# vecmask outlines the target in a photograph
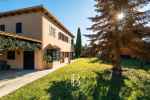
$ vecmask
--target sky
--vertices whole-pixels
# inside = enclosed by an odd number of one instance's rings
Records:
[[[86,29],[92,25],[92,24],[90,20],[87,18],[90,17],[95,16],[94,7],[95,1],[93,0],[0,0],[0,12],[12,10],[16,9],[29,7],[38,5],[42,5],[48,9],[51,13],[59,19],[59,21],[63,23],[66,27],[67,28],[76,36],[77,34],[77,28],[80,27],[81,29],[83,45],[87,43],[86,38],[82,35],[87,34],[91,33],[90,32],[90,31]]]

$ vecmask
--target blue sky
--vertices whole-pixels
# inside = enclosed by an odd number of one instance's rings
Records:
[[[54,14],[66,27],[76,36],[77,32],[76,32],[78,27],[82,28],[81,29],[82,34],[89,34],[90,32],[91,31],[87,31],[86,28],[90,27],[91,23],[92,24],[88,17],[95,16],[94,7],[95,1],[93,0],[0,0],[0,9],[1,13],[3,11],[11,10],[15,9],[28,7],[32,6],[41,5],[41,4],[48,8],[50,12]],[[83,44],[87,43],[86,38],[82,36],[83,42]],[[149,7],[144,8],[146,9],[150,9],[150,4]]]
[[[0,0],[0,11],[6,11],[15,9],[28,7],[42,4],[43,5],[47,8],[48,8],[50,12],[54,14],[71,32],[76,36],[76,32],[78,27],[82,28],[81,29],[82,34],[86,34],[91,33],[85,29],[91,25],[90,19],[89,21],[88,17],[94,16],[94,4],[95,4],[94,0]],[[83,44],[87,43],[85,37],[81,37],[83,38]]]

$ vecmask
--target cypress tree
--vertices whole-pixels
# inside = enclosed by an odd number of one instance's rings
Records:
[[[77,31],[77,36],[75,48],[75,52],[76,58],[79,58],[81,53],[82,47],[82,42],[81,35],[81,31],[79,27]]]

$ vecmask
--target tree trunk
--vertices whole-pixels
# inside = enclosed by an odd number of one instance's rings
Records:
[[[120,54],[118,50],[116,50],[114,55],[114,59],[113,57],[112,62],[113,66],[112,71],[118,75],[121,75],[122,69],[121,70],[121,66],[120,62],[121,64],[121,59]],[[117,51],[118,51],[118,52],[117,53]]]
[[[121,63],[120,50],[116,50],[115,52],[114,59],[115,57],[113,64],[113,70],[116,71],[121,72]]]
[[[114,23],[115,29],[112,35],[113,35],[112,39],[113,37],[113,43],[114,41],[112,49],[113,50],[112,54],[113,53],[112,63],[113,65],[113,69],[112,69],[114,73],[117,73],[115,74],[121,75],[122,70],[121,69],[121,56],[120,58],[121,52],[120,51],[121,43],[122,39],[121,41],[121,34],[120,33],[122,32],[119,32],[118,27],[117,23],[116,25],[117,22]]]
[[[117,41],[114,42],[116,42],[114,46],[113,52],[113,56],[112,60],[113,68],[112,69],[116,74],[121,75],[122,70],[121,67],[121,59],[120,55],[121,55],[120,48],[120,44],[119,40],[120,42],[119,38],[115,40]]]

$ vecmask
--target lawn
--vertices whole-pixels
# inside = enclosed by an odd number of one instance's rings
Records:
[[[13,93],[9,94],[9,95],[2,98],[0,100],[150,100],[150,65],[144,66],[140,66],[137,62],[130,60],[124,60],[123,62],[124,70],[121,77],[114,76],[111,71],[111,65],[98,60],[95,58],[81,58],[83,59],[78,59],[77,61],[62,68],[52,73],[47,76],[40,79],[34,82],[19,89]]]

